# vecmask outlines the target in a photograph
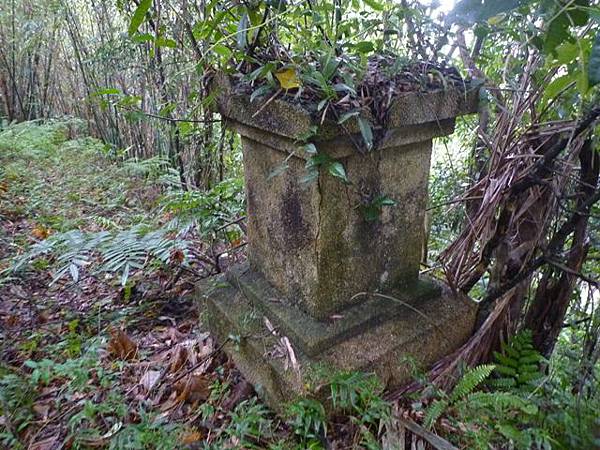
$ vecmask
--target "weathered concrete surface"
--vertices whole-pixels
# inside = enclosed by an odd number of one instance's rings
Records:
[[[376,150],[364,155],[358,153],[351,140],[360,140],[358,134],[350,138],[345,131],[358,132],[357,122],[345,122],[346,131],[330,121],[318,126],[305,108],[276,99],[263,108],[260,102],[250,103],[247,95],[237,95],[226,77],[219,75],[216,82],[217,106],[229,125],[242,135],[248,212],[248,255],[251,266],[279,291],[287,304],[295,304],[314,317],[323,319],[352,305],[354,295],[360,292],[386,291],[399,286],[408,287],[418,282],[419,263],[424,232],[423,225],[426,204],[432,137],[450,134],[454,130],[454,116],[475,110],[477,94],[456,89],[427,93],[409,93],[395,100],[389,112],[390,123]],[[322,169],[317,181],[306,184],[306,157],[295,139],[309,131],[314,126],[319,127],[314,142],[320,154],[326,154],[343,164],[351,186],[346,185]],[[367,221],[360,206],[366,205],[379,196],[384,196],[396,202],[396,206],[384,207],[379,220]],[[273,176],[284,165],[288,168],[279,175]]]
[[[264,101],[251,102],[248,94],[238,94],[227,74],[217,73],[212,86],[219,112],[227,119],[284,137],[295,139],[310,132],[312,127],[317,125],[316,141],[327,141],[346,133],[332,121],[326,120],[323,124],[314,120],[309,111],[301,105],[278,99],[271,101],[267,107],[263,107]],[[466,84],[465,90],[454,87],[444,90],[425,92],[407,92],[395,97],[389,111],[387,128],[391,130],[403,127],[428,123],[437,124],[464,114],[476,112],[479,98],[479,90],[471,88]],[[358,122],[354,116],[344,123],[345,130],[350,133],[359,133]]]
[[[238,131],[242,139],[247,201],[248,265],[231,269],[222,287],[208,293],[206,285],[199,285],[199,294],[207,300],[209,327],[221,341],[234,334],[242,338],[237,342],[229,342],[225,348],[239,368],[273,408],[282,411],[282,404],[319,383],[313,379],[323,366],[328,370],[362,370],[375,372],[388,387],[403,383],[410,373],[401,359],[410,355],[424,367],[459,347],[471,335],[477,306],[467,298],[450,293],[446,287],[418,277],[427,194],[432,138],[453,133],[455,116],[476,111],[477,91],[464,92],[457,89],[427,93],[409,93],[395,100],[389,112],[389,129],[380,131],[379,147],[367,154],[358,153],[352,142],[360,139],[358,132],[357,120],[347,122],[343,131],[335,122],[316,123],[306,109],[277,99],[264,108],[261,102],[251,104],[247,95],[237,95],[226,77],[216,77],[217,105],[228,126]],[[313,127],[318,129],[313,141],[320,155],[327,155],[343,165],[351,186],[322,169],[314,183],[305,183],[307,158],[297,140]],[[361,210],[379,195],[394,200],[396,205],[383,208],[377,221],[368,221]],[[280,357],[283,337],[289,338],[300,368],[287,367]],[[279,335],[274,337],[265,326],[265,318],[277,328]]]
[[[255,307],[257,303],[270,300],[257,297],[262,293],[268,295],[269,291],[264,292],[259,275],[254,274],[246,279],[247,283],[254,284],[254,289],[241,290],[222,278],[217,289],[211,289],[205,285],[199,285],[198,292],[208,308],[208,319],[210,328],[220,341],[224,341],[231,335],[239,337],[239,343],[230,342],[224,347],[237,366],[272,408],[282,412],[285,403],[298,396],[308,394],[323,381],[315,377],[320,373],[332,373],[338,370],[356,370],[374,372],[387,387],[399,386],[410,378],[410,367],[405,358],[410,357],[425,367],[459,347],[471,334],[476,312],[476,304],[464,296],[455,296],[444,287],[440,296],[425,299],[409,307],[401,303],[396,304],[397,311],[392,319],[374,323],[350,337],[331,344],[315,356],[309,356],[290,338],[295,356],[299,362],[299,370],[295,369],[285,358],[276,356],[282,353],[282,345],[280,339],[287,334],[279,327],[278,336],[273,336],[265,326],[263,310]],[[297,326],[305,329],[324,326],[306,315]],[[334,334],[341,326],[335,322],[328,325]]]
[[[249,268],[247,263],[230,268],[226,277],[231,284],[241,290],[257,310],[267,316],[278,329],[292,340],[302,352],[310,356],[315,356],[341,341],[359,333],[372,326],[382,323],[406,312],[406,308],[418,308],[422,302],[435,297],[439,297],[442,291],[440,285],[427,279],[419,280],[411,285],[386,292],[387,298],[372,296],[361,296],[356,304],[345,309],[332,320],[316,320],[300,308],[287,304],[281,297],[280,293],[271,286],[262,275]]]
[[[397,148],[391,148],[366,155],[355,155],[340,159],[353,186],[348,186],[325,171],[321,171],[317,181],[307,185],[302,180],[307,174],[304,160],[293,157],[288,159],[286,172],[277,176],[270,176],[276,168],[284,164],[285,153],[243,136],[243,148],[247,195],[249,256],[250,264],[279,290],[290,303],[298,303],[314,317],[325,318],[349,305],[354,294],[365,291],[381,291],[400,285],[408,285],[417,281],[421,251],[431,148],[431,140]],[[382,194],[396,202],[395,206],[383,208],[379,221],[367,221],[360,206]]]

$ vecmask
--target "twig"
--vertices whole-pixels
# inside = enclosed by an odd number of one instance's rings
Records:
[[[410,419],[406,419],[398,416],[394,418],[404,427],[413,433],[419,436],[428,442],[434,449],[439,450],[458,450],[458,448],[454,446],[447,441],[440,437],[430,432]]]
[[[436,323],[432,319],[422,312],[413,306],[406,302],[395,297],[375,292],[371,293],[367,292],[360,292],[351,297],[350,301],[354,300],[359,296],[369,296],[369,295],[393,301],[399,303],[404,306],[411,310],[420,316],[433,325],[442,336],[449,342],[451,341],[448,337]]]

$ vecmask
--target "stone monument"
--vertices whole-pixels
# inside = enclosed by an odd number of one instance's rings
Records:
[[[478,91],[455,87],[428,92],[408,92],[394,99],[389,111],[386,131],[373,151],[360,153],[355,144],[361,137],[357,119],[349,119],[342,127],[335,123],[315,121],[309,112],[298,104],[277,99],[266,105],[250,102],[249,94],[237,93],[228,76],[219,73],[213,83],[218,109],[227,125],[238,132],[242,141],[247,205],[248,263],[234,267],[211,287],[203,282],[197,292],[208,301],[208,325],[219,340],[229,340],[224,348],[260,395],[273,407],[281,411],[283,404],[310,389],[318,370],[360,370],[373,372],[389,387],[407,381],[408,370],[402,359],[408,355],[425,366],[459,347],[471,335],[477,306],[468,297],[453,293],[441,282],[419,277],[432,138],[452,134],[457,116],[477,111]],[[349,184],[321,169],[313,182],[305,182],[310,155],[303,151],[298,137],[309,135],[319,155],[328,155],[328,160],[342,163]],[[378,198],[390,199],[395,204],[376,209],[379,215],[375,220],[365,217],[364,208]]]

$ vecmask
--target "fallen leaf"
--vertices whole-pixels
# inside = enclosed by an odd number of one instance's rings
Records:
[[[287,68],[279,71],[275,73],[275,77],[279,80],[281,87],[282,88],[287,90],[290,89],[300,88],[300,83],[297,77],[295,69],[291,68]]]
[[[222,406],[223,410],[230,411],[234,409],[239,403],[248,398],[253,394],[254,390],[253,386],[246,380],[243,380],[238,383],[234,387],[231,394],[225,401]]]
[[[207,399],[210,394],[210,380],[200,375],[191,375],[175,384],[175,390],[178,395],[177,401],[191,403],[198,403]]]
[[[40,402],[33,405],[32,409],[41,420],[45,422],[48,418],[49,413],[50,409],[50,405],[48,403],[44,403]]]
[[[142,385],[147,393],[151,391],[154,387],[159,379],[162,372],[155,370],[147,370],[141,378],[139,384]]]
[[[119,432],[122,427],[123,423],[119,421],[114,424],[103,436],[102,434],[102,439],[108,439],[115,435],[118,431]]]
[[[203,434],[198,431],[194,430],[186,432],[181,436],[180,441],[182,445],[190,445],[201,441],[204,439]]]
[[[180,249],[176,249],[171,252],[171,253],[170,257],[173,262],[180,264],[184,261],[185,257],[184,252]]]
[[[138,348],[136,343],[121,329],[114,329],[109,332],[111,337],[108,344],[108,350],[116,359],[132,359],[136,356]]]
[[[179,345],[174,348],[173,354],[173,358],[169,370],[171,373],[175,373],[181,369],[187,360],[188,356],[188,353],[185,347]]]
[[[20,323],[20,317],[16,315],[12,314],[7,316],[4,320],[5,325],[8,329],[14,327]]]
[[[32,236],[39,240],[43,240],[47,238],[48,237],[50,233],[50,229],[43,226],[44,225],[38,224],[33,229],[31,233]]]

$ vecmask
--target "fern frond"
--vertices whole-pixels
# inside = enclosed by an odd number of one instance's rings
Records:
[[[532,382],[543,376],[539,368],[539,363],[544,360],[543,356],[534,348],[532,333],[528,330],[523,330],[501,345],[502,353],[495,352],[494,356],[496,363],[496,367],[495,372],[498,378],[492,385],[500,389],[513,389],[516,387],[529,389]],[[507,382],[511,378],[513,382]],[[498,379],[503,381],[498,382]]]
[[[426,428],[431,428],[439,418],[445,411],[449,405],[448,400],[444,399],[440,399],[432,402],[430,406],[427,409],[424,418],[424,424]]]
[[[465,373],[454,389],[450,397],[450,402],[453,403],[463,398],[472,392],[478,386],[491,375],[495,368],[495,365],[481,365],[470,369]]]

